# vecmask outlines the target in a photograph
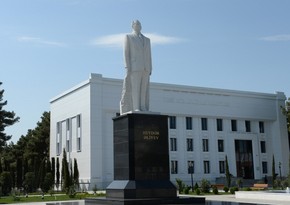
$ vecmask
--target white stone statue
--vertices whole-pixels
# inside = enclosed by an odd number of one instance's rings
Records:
[[[141,32],[141,24],[137,19],[132,22],[133,33],[125,35],[124,48],[124,60],[125,64],[126,74],[123,84],[122,96],[120,103],[120,115],[131,111],[149,111],[149,79],[152,71],[151,50],[150,39],[144,36]]]

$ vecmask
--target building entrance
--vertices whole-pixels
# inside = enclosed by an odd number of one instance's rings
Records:
[[[252,140],[235,140],[235,147],[236,161],[237,177],[241,177],[245,179],[254,179],[254,174],[253,157],[252,144]]]

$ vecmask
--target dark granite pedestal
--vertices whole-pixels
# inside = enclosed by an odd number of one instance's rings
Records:
[[[168,131],[168,116],[164,115],[137,113],[131,113],[114,118],[114,181],[106,188],[106,198],[92,199],[86,199],[86,204],[109,204],[120,205],[151,204],[205,204],[205,198],[181,198],[177,197],[177,191],[175,185],[170,181],[169,166]]]

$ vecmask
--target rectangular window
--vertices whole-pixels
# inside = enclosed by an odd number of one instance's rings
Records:
[[[194,174],[194,161],[188,161],[188,174]]]
[[[170,129],[176,129],[176,117],[174,116],[169,116],[170,125]]]
[[[193,151],[193,139],[191,138],[187,138],[187,151]]]
[[[207,126],[207,118],[201,118],[201,122],[202,130],[207,130],[208,129]]]
[[[261,151],[261,153],[266,153],[266,142],[264,141],[260,141]]]
[[[203,144],[203,152],[208,152],[209,151],[208,140],[209,139],[204,139],[202,140]]]
[[[66,126],[68,132],[70,129],[70,119],[67,119],[66,122]]]
[[[70,141],[71,140],[67,139],[66,144],[66,151],[69,152],[70,152]]]
[[[267,174],[268,172],[268,166],[266,161],[263,161],[262,164],[262,172],[263,174]]]
[[[171,163],[171,174],[177,174],[178,172],[178,161],[172,160]]]
[[[192,130],[192,117],[186,117],[186,130]]]
[[[216,120],[217,126],[217,131],[223,131],[223,120],[222,119],[218,119]]]
[[[175,138],[170,138],[170,151],[177,151],[177,139]]]
[[[81,115],[77,115],[77,127],[81,127]]]
[[[260,133],[264,133],[264,122],[263,121],[259,121],[259,131]]]
[[[56,128],[57,132],[56,137],[56,155],[60,155],[61,153],[61,147],[60,143],[61,141],[61,123],[59,122],[57,122]]]
[[[251,125],[250,121],[246,120],[245,123],[246,132],[251,132]]]
[[[70,119],[67,119],[66,122],[66,151],[69,152],[70,152]]]
[[[60,142],[57,142],[56,145],[56,151],[57,155],[60,155],[61,150],[60,147]]]
[[[204,161],[204,172],[205,174],[209,174],[210,172],[210,162],[208,161]]]
[[[231,130],[233,131],[237,131],[237,120],[231,120]]]
[[[224,140],[218,140],[218,152],[224,152]]]
[[[225,161],[219,161],[219,168],[220,174],[224,174],[225,172]]]
[[[81,115],[77,115],[77,151],[80,152],[81,150]]]

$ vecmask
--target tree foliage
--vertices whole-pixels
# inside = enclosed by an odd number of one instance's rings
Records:
[[[226,177],[227,187],[230,187],[231,185],[231,174],[229,170],[228,159],[226,154],[225,160],[226,166],[225,170],[226,174],[225,172]]]
[[[5,128],[12,125],[17,122],[18,122],[20,118],[16,116],[16,114],[12,111],[7,111],[3,109],[7,104],[7,100],[5,101],[3,101],[3,96],[4,92],[3,88],[2,91],[0,88],[0,152],[2,147],[3,148],[11,138],[13,136],[5,134]],[[2,82],[0,82],[0,87],[2,84]]]
[[[287,99],[285,107],[282,107],[282,111],[284,115],[285,115],[287,119],[287,123],[288,133],[290,133],[290,98],[288,98],[288,101]]]
[[[45,176],[51,172],[51,163],[49,160],[49,147],[50,125],[50,112],[44,112],[36,126],[35,129],[28,130],[27,134],[21,136],[16,144],[12,142],[9,144],[4,146],[0,151],[1,167],[3,172],[9,172],[12,179],[12,187],[23,188],[28,191],[34,191],[40,187],[44,187],[44,181],[47,180],[48,181],[49,176]],[[50,179],[50,183],[54,183],[54,181]]]
[[[273,154],[272,161],[272,173],[273,185],[274,187],[274,183],[276,179],[276,175],[275,164],[275,159]]]

